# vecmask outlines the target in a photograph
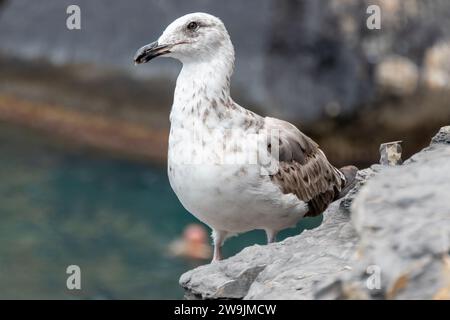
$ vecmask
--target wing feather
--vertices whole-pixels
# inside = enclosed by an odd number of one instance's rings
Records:
[[[265,120],[265,128],[269,130],[276,129],[279,133],[279,171],[271,176],[272,181],[278,185],[284,194],[293,194],[309,205],[309,212],[306,216],[314,216],[322,213],[333,200],[337,198],[341,190],[345,183],[345,178],[340,171],[330,164],[325,155],[316,143],[290,123],[273,118],[266,117]]]

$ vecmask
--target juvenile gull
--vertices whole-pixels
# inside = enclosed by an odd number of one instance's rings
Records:
[[[136,64],[145,63],[158,56],[172,57],[182,62],[183,66],[177,79],[170,119],[171,124],[168,157],[168,174],[171,186],[185,208],[196,217],[211,227],[213,231],[214,247],[213,261],[222,259],[221,248],[226,237],[255,229],[265,230],[269,244],[274,241],[278,231],[295,225],[302,217],[321,214],[332,201],[343,195],[352,185],[357,168],[350,166],[339,170],[330,164],[316,143],[288,122],[269,117],[262,117],[238,105],[230,96],[230,80],[234,65],[234,49],[227,31],[221,19],[205,13],[193,13],[178,18],[168,26],[158,40],[139,49],[134,58]]]

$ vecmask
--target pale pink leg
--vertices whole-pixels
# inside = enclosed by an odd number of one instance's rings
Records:
[[[267,242],[268,244],[272,243],[276,241],[276,238],[278,231],[272,230],[265,230],[266,232],[267,238]]]
[[[214,241],[214,253],[213,257],[212,262],[216,262],[217,261],[222,260],[222,246],[227,234],[227,232],[218,230],[213,230],[212,236]]]

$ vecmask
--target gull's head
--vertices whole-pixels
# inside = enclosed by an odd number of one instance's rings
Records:
[[[227,31],[222,21],[218,18],[209,14],[203,13],[192,13],[181,17],[172,22],[164,31],[158,40],[142,47],[136,53],[134,57],[135,64],[145,63],[158,56],[172,57],[179,60],[184,63],[201,61],[205,61],[220,56],[227,56],[233,60],[234,55],[234,51]]]

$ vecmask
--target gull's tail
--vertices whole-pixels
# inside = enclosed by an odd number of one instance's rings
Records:
[[[356,182],[356,175],[358,171],[358,167],[351,165],[340,168],[339,171],[344,175],[345,179],[345,182],[341,191],[339,194],[338,199],[343,197],[355,186]]]

